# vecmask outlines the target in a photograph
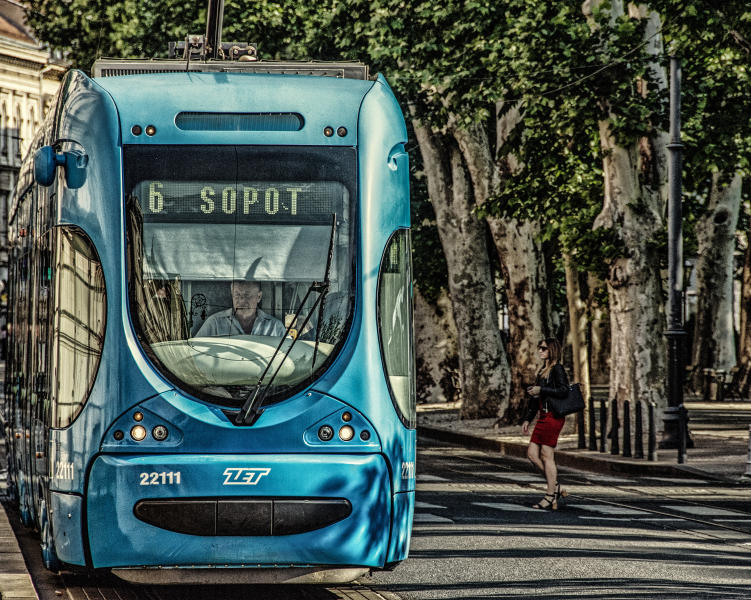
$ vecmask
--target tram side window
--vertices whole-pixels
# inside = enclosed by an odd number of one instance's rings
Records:
[[[416,401],[412,322],[411,291],[411,264],[409,230],[399,230],[392,237],[388,244],[382,260],[378,288],[378,322],[383,361],[392,398],[402,421],[410,428],[414,428],[416,424]]]
[[[105,285],[101,263],[92,244],[82,231],[72,227],[56,227],[53,271],[54,303],[51,371],[53,375],[52,404],[52,426],[57,428],[69,426],[79,413],[87,399],[99,365],[104,340],[106,305]]]

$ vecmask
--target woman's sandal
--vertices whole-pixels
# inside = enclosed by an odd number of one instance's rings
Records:
[[[566,498],[568,494],[567,490],[563,489],[561,489],[560,483],[556,481],[555,488],[556,505],[561,498]]]
[[[537,503],[532,506],[532,508],[546,510],[557,510],[557,494],[547,494]]]

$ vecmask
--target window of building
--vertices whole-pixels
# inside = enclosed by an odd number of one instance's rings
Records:
[[[52,339],[51,370],[53,385],[52,394],[52,426],[59,428],[69,426],[80,412],[88,397],[98,369],[104,341],[106,313],[106,298],[105,283],[101,264],[93,244],[81,230],[69,225],[53,229],[53,245],[52,285],[54,292],[52,323]]]
[[[3,102],[0,106],[0,154],[4,155],[7,151],[7,142],[10,126],[6,104]]]

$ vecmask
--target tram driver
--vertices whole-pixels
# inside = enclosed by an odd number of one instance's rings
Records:
[[[283,336],[286,330],[281,321],[258,308],[262,295],[260,283],[246,280],[236,280],[231,283],[232,308],[217,312],[207,318],[198,331],[195,337],[207,337],[249,335]]]

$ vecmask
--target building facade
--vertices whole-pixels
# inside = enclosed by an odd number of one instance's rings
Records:
[[[61,57],[53,55],[36,40],[26,24],[24,7],[18,2],[11,0],[0,0],[0,282],[2,294],[7,280],[7,239],[9,202],[15,186],[22,159],[28,149],[35,131],[41,123],[55,96],[67,67]]]

